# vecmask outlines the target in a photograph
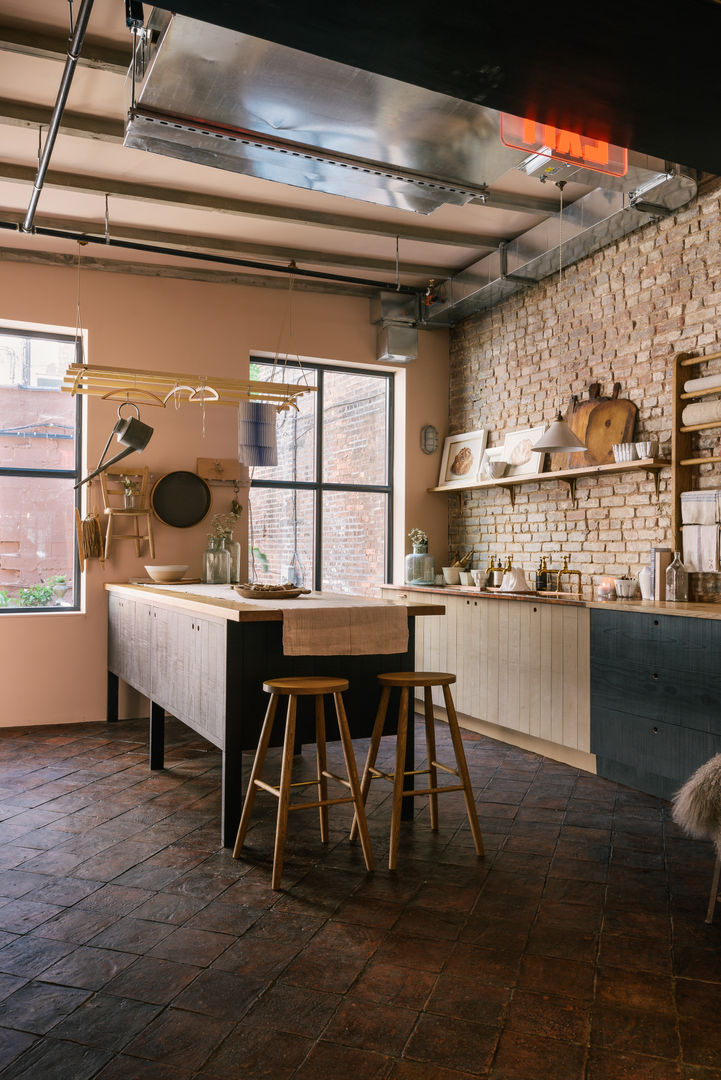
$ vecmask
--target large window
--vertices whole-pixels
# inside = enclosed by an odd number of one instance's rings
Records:
[[[73,487],[80,477],[80,399],[59,390],[66,366],[76,360],[76,343],[72,337],[0,327],[0,612],[42,610],[57,611],[77,606],[78,572],[75,549],[75,510],[79,499]]]
[[[258,581],[275,582],[295,577],[299,584],[326,591],[371,594],[390,577],[392,502],[392,375],[323,366],[274,365],[255,361],[251,376],[260,380],[315,385],[319,389],[298,399],[299,408],[278,414],[278,466],[253,469],[250,496],[252,552],[249,569]]]

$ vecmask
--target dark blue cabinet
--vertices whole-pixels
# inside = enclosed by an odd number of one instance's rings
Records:
[[[667,799],[696,768],[715,753],[721,752],[721,620],[598,609],[591,609],[591,751],[597,756],[597,774]]]

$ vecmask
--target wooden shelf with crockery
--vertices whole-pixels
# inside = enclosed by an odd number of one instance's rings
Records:
[[[695,399],[703,401],[707,397],[721,393],[721,372],[716,375],[718,380],[715,385],[696,389],[692,392],[685,391],[684,386],[688,373],[685,369],[699,367],[713,361],[721,361],[721,352],[717,351],[702,356],[686,353],[678,353],[675,357],[673,387],[672,471],[672,506],[671,529],[675,550],[683,550],[682,533],[681,494],[696,487],[694,469],[699,466],[721,462],[721,456],[718,452],[700,453],[694,437],[697,433],[721,428],[721,420],[715,419],[693,424],[684,424],[682,418],[684,403]]]
[[[612,473],[620,473],[644,470],[653,476],[657,499],[659,492],[659,472],[670,465],[669,461],[653,458],[645,458],[626,462],[615,462],[599,465],[587,465],[574,469],[545,472],[532,475],[502,477],[496,480],[480,481],[463,485],[439,486],[427,489],[429,492],[458,493],[460,497],[464,491],[503,488],[509,492],[512,507],[515,502],[515,489],[519,486],[557,480],[568,485],[570,498],[575,506],[576,498],[576,483],[578,479]]]

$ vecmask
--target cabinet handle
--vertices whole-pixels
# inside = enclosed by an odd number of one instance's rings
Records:
[[[659,730],[655,725],[652,729],[652,733],[654,734],[658,734],[659,732]]]
[[[653,680],[658,680],[658,676],[659,677],[657,673],[653,673],[652,676]]]

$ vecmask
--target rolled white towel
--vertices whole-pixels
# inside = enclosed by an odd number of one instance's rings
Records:
[[[682,416],[682,422],[684,426],[708,423],[721,420],[721,400],[713,400],[715,401],[701,402],[688,405],[683,409]]]
[[[721,391],[721,373],[717,374],[711,375],[688,380],[684,383],[684,392],[691,393],[707,389],[713,389],[717,388]]]

